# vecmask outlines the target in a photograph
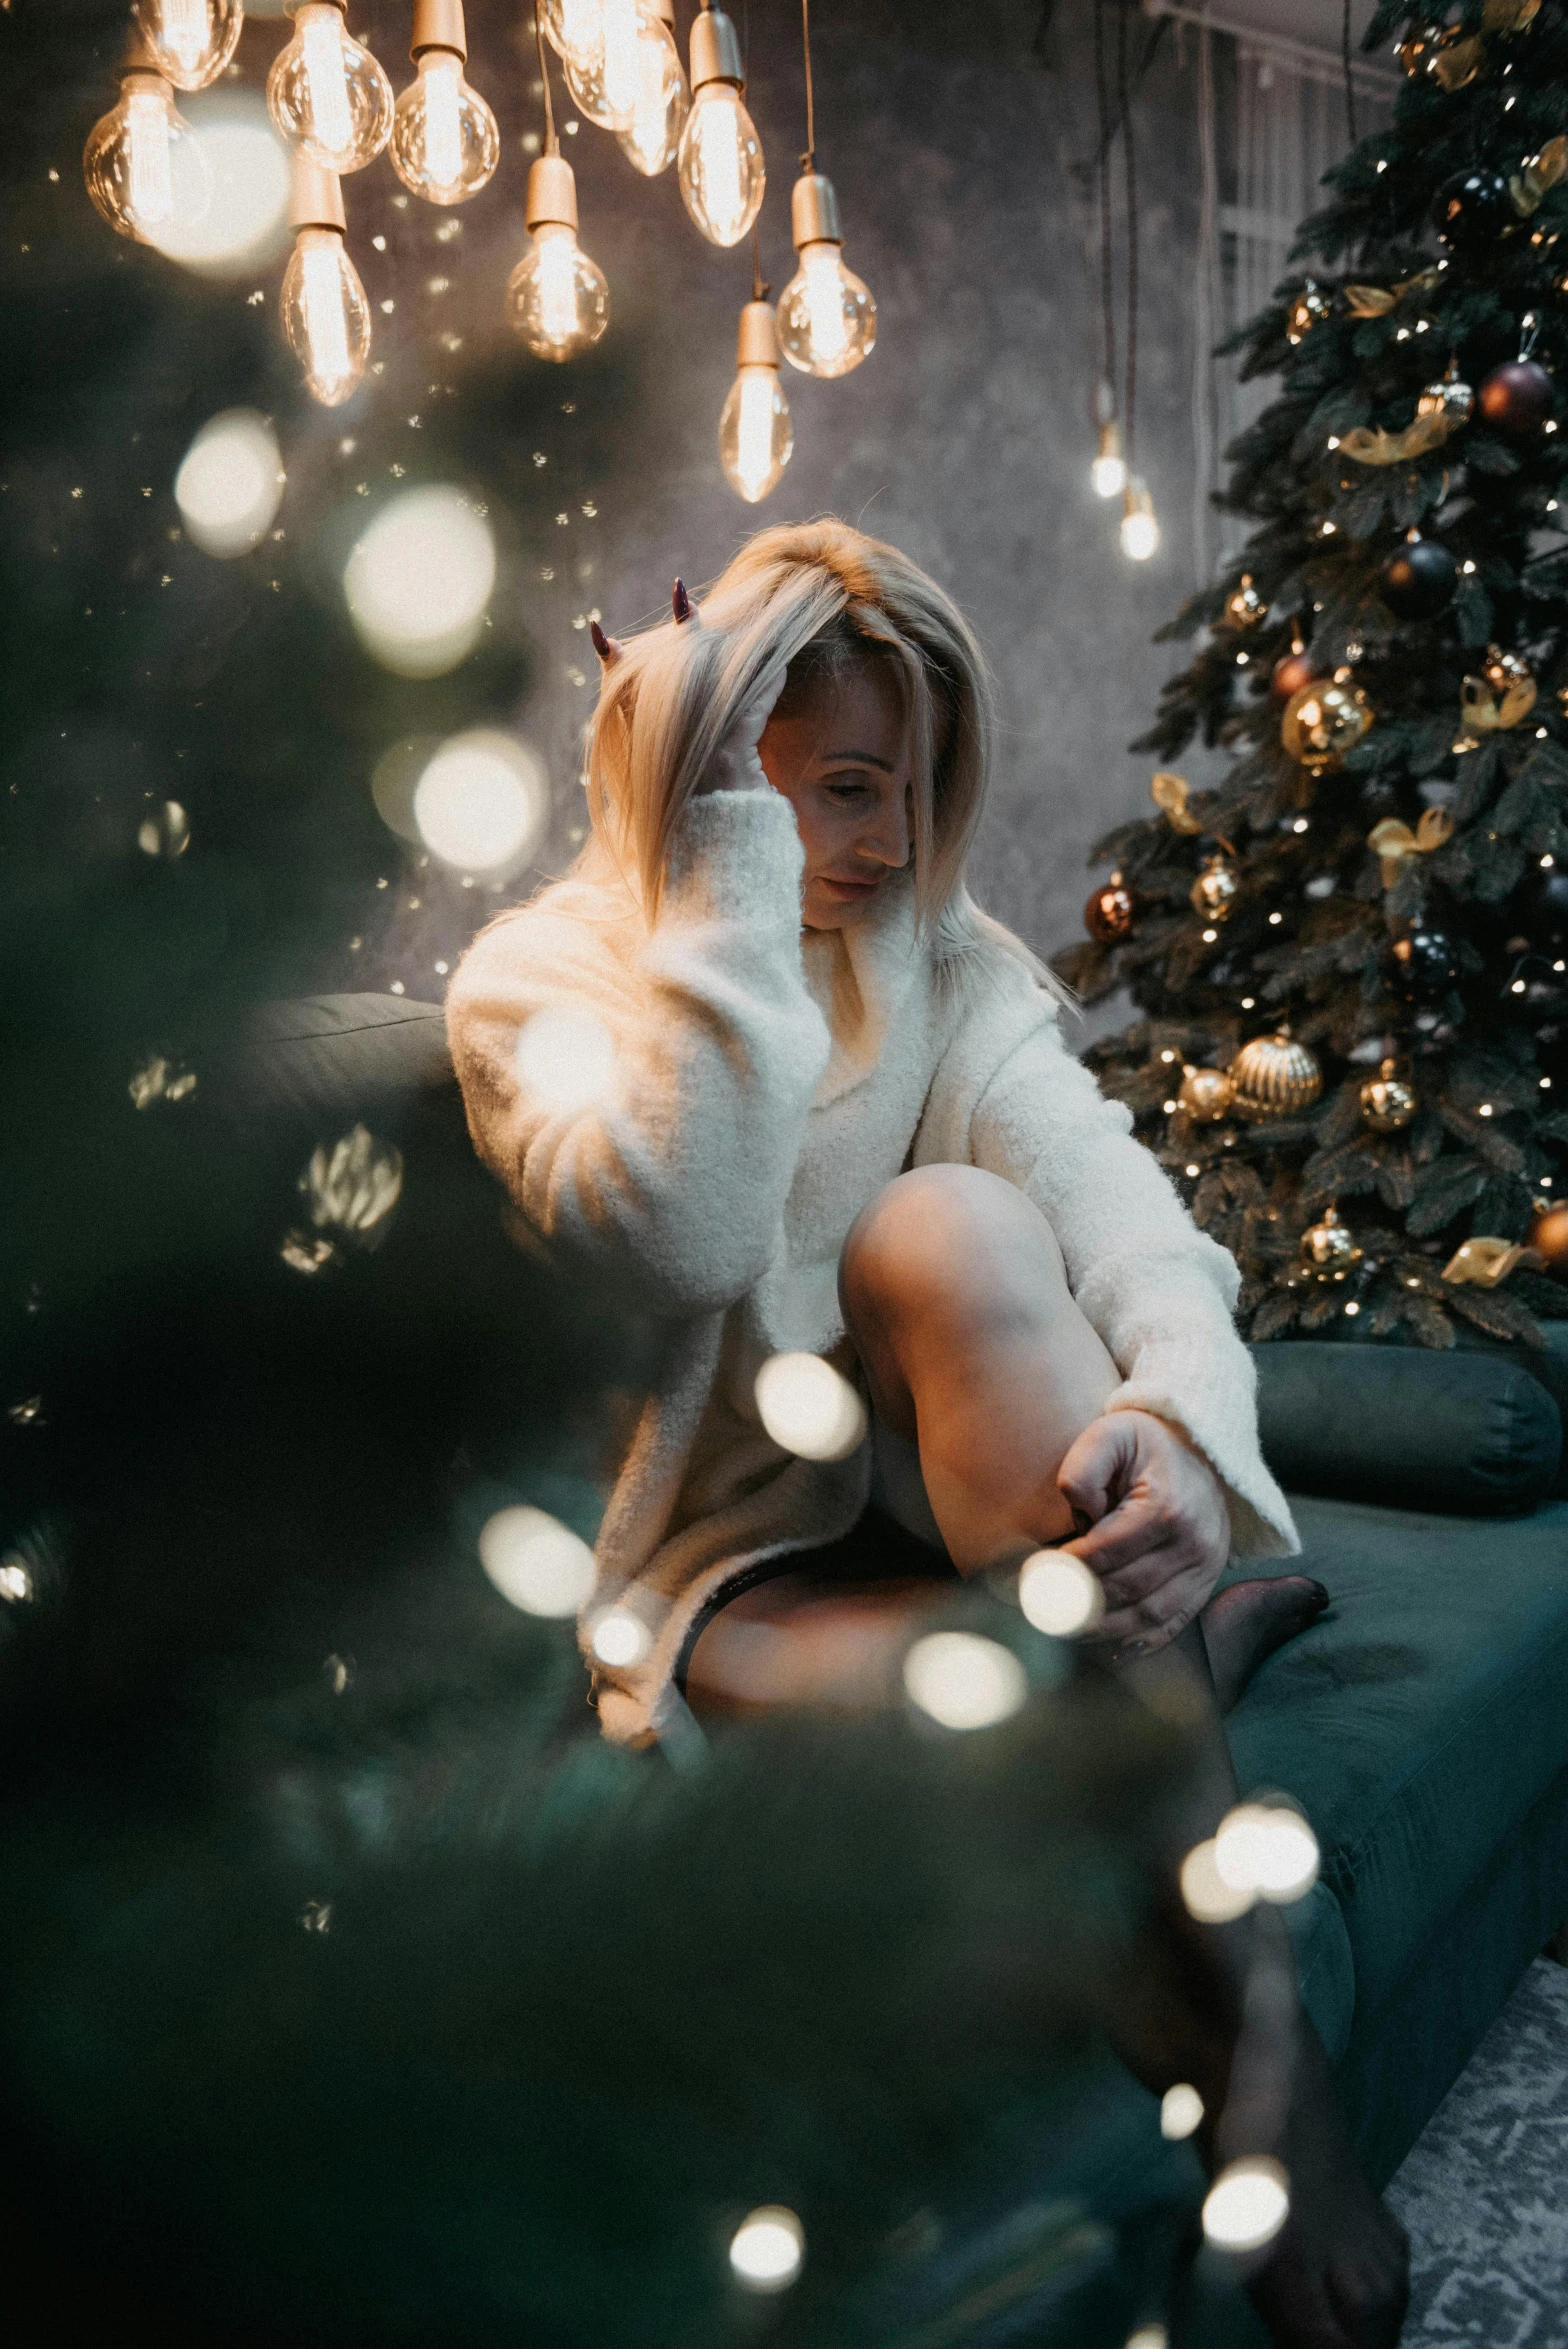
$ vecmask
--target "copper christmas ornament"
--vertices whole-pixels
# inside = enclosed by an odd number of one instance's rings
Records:
[[[1537,1201],[1537,1210],[1528,1235],[1528,1244],[1541,1258],[1547,1270],[1557,1278],[1568,1280],[1568,1203],[1549,1203]]]
[[[1116,944],[1132,934],[1137,904],[1119,871],[1114,871],[1109,881],[1092,891],[1084,909],[1084,924],[1090,937],[1100,944]]]
[[[1321,675],[1305,647],[1297,645],[1274,665],[1270,680],[1270,695],[1279,703],[1286,703]]]

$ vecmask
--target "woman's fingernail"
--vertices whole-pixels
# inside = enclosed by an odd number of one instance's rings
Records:
[[[681,578],[677,577],[674,582],[672,597],[673,616],[676,624],[682,624],[692,619],[692,605],[687,591]]]
[[[611,644],[597,619],[591,619],[589,623],[590,640],[601,663],[608,664],[613,656]]]
[[[1117,1663],[1130,1662],[1142,1656],[1146,1652],[1147,1642],[1140,1640],[1125,1645],[1118,1650],[1115,1659]]]

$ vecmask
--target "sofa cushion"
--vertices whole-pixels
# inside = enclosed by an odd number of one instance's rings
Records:
[[[391,995],[358,993],[310,997],[265,1005],[257,1015],[229,1078],[232,1091],[249,1106],[285,1113],[352,1114],[393,1098],[414,1098],[445,1087],[456,1088],[441,1005]]]
[[[1304,1497],[1295,1503],[1306,1554],[1273,1570],[1307,1569],[1328,1585],[1333,1602],[1325,1617],[1264,1664],[1230,1717],[1228,1730],[1242,1788],[1276,1787],[1294,1793],[1308,1811],[1324,1850],[1323,1879],[1342,1912],[1354,1965],[1357,2014],[1379,2006],[1413,1965],[1435,1926],[1483,1873],[1494,1852],[1568,1766],[1568,1503],[1550,1502],[1531,1516],[1480,1526],[1463,1518]]]
[[[1455,1347],[1451,1350],[1306,1341],[1256,1345],[1260,1437],[1267,1461],[1286,1489],[1384,1505],[1498,1516],[1531,1511],[1553,1490],[1563,1449],[1563,1423],[1549,1390],[1519,1358]]]

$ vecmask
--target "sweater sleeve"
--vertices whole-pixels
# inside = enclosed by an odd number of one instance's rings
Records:
[[[1092,1074],[1062,1043],[1054,1001],[1040,994],[1033,1017],[982,1073],[968,1109],[968,1157],[1018,1187],[1042,1209],[1059,1241],[1073,1295],[1123,1375],[1104,1410],[1140,1409],[1176,1425],[1205,1457],[1224,1486],[1235,1556],[1290,1555],[1301,1547],[1286,1498],[1263,1461],[1258,1439],[1255,1365],[1233,1322],[1241,1275],[1231,1253],[1198,1227],[1155,1156],[1133,1138],[1131,1109],[1102,1095]],[[960,1032],[956,1047],[971,1058],[974,1044]]]
[[[623,1282],[654,1311],[682,1317],[727,1307],[757,1282],[774,1248],[813,1093],[829,1052],[827,1025],[805,986],[799,940],[802,851],[791,807],[770,788],[710,792],[691,801],[677,825],[658,920],[629,939],[626,917],[608,929],[568,895],[555,907],[549,896],[482,934],[458,968],[447,999],[448,1034],[477,1153],[504,1184],[528,1228],[548,1246]]]

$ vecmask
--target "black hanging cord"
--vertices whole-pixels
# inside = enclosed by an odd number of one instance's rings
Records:
[[[537,0],[535,15],[535,28],[542,87],[546,130],[544,151],[548,156],[560,152],[554,121],[551,89],[546,60],[546,48],[542,22],[542,0]]]
[[[1104,0],[1095,0],[1093,22],[1096,90],[1099,120],[1099,143],[1096,161],[1101,245],[1101,311],[1103,380],[1114,390],[1116,370],[1116,335],[1114,309],[1113,250],[1110,183],[1111,112],[1104,38]]]
[[[1136,382],[1138,319],[1138,225],[1135,146],[1130,108],[1127,47],[1127,29],[1130,0],[1119,0],[1117,79],[1123,148],[1126,211],[1127,277],[1125,397],[1123,423],[1125,461],[1130,475],[1135,470],[1136,442]]]
[[[802,18],[806,111],[806,149],[801,158],[802,170],[815,171],[814,103],[809,18],[809,0],[802,0]]]
[[[1348,139],[1352,149],[1358,144],[1352,69],[1351,15],[1353,0],[1343,0],[1341,36],[1341,51]]]

